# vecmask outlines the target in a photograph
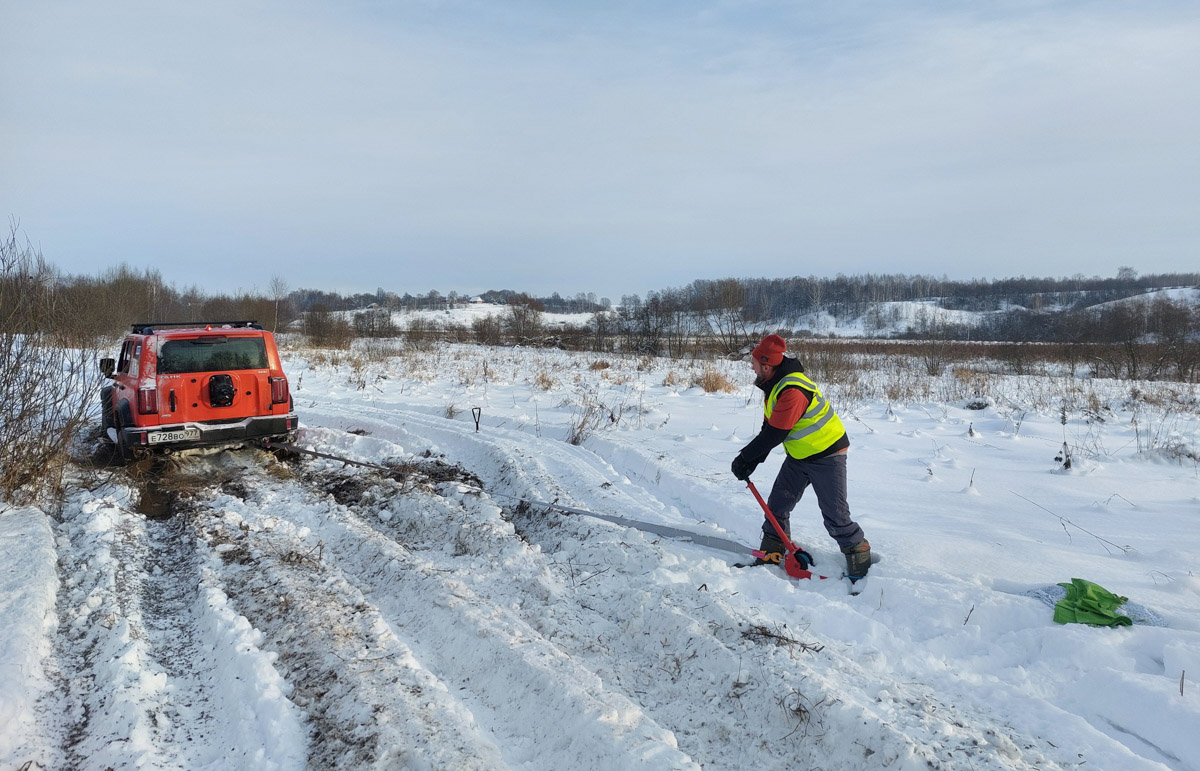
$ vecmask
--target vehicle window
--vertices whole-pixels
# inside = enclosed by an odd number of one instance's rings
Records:
[[[269,368],[264,338],[258,337],[247,337],[225,338],[207,337],[202,338],[167,341],[161,344],[158,355],[158,374],[172,374]]]
[[[128,372],[136,376],[140,374],[140,356],[142,349],[142,341],[137,341],[133,347],[131,356],[129,362],[129,367]]]
[[[133,345],[133,341],[125,341],[122,346],[116,371],[127,374],[129,371],[128,367],[129,363],[130,355]]]

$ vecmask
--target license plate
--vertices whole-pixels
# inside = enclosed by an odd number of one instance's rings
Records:
[[[173,431],[159,431],[147,434],[147,440],[149,444],[195,440],[200,439],[200,430],[195,428],[190,428],[186,429]]]

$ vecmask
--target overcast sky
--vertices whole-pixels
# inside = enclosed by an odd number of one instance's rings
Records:
[[[0,0],[0,209],[49,260],[67,272],[94,274],[120,263],[157,268],[168,282],[212,292],[267,288],[275,275],[291,286],[345,291],[474,292],[492,288],[619,297],[708,278],[880,272],[968,277],[1112,275],[1125,264],[1143,273],[1200,270],[1200,2],[992,2],[988,3],[715,1],[605,2],[210,0],[203,2]]]

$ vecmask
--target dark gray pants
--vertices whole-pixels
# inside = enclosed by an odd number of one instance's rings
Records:
[[[846,453],[841,453],[814,460],[797,460],[788,456],[781,467],[768,498],[768,506],[783,528],[790,533],[790,514],[810,484],[815,492],[827,532],[836,540],[840,548],[845,549],[856,545],[865,539],[862,529],[852,519],[847,500],[847,478]],[[775,534],[771,524],[764,517],[763,532]]]

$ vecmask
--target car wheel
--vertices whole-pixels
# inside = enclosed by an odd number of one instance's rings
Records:
[[[112,441],[108,434],[108,429],[114,427],[113,413],[109,391],[111,389],[104,389],[101,393],[101,410],[102,426],[101,437],[103,441],[110,442]]]
[[[123,463],[128,463],[134,460],[134,456],[133,451],[128,444],[125,433],[121,430],[121,426],[118,424],[114,426],[117,435],[116,448],[116,458]]]

